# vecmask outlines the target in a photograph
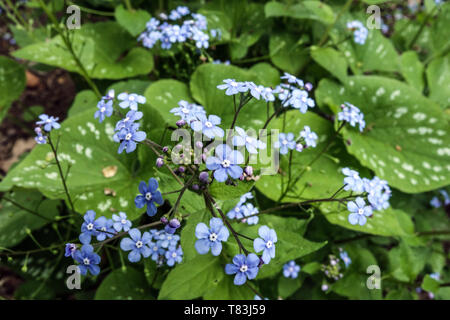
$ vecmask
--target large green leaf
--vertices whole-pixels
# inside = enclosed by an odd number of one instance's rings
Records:
[[[182,263],[176,266],[169,274],[163,284],[158,296],[158,299],[194,299],[202,296],[220,282],[224,275],[224,267],[220,262],[220,257],[214,257],[210,255],[198,255],[196,258]]]
[[[120,79],[149,73],[153,67],[153,57],[148,50],[136,46],[136,40],[127,33],[128,32],[114,22],[101,22],[93,24],[84,24],[82,28],[76,31],[73,35],[72,43],[75,53],[87,71],[90,77],[100,79]],[[81,73],[79,68],[72,56],[66,48],[60,36],[57,36],[49,41],[29,45],[12,53],[15,57],[63,68],[70,71]]]
[[[25,68],[20,64],[13,60],[3,56],[0,56],[0,124],[7,113],[12,102],[18,98],[21,94],[25,87]]]
[[[22,241],[27,235],[26,228],[32,231],[42,227],[52,221],[58,214],[58,210],[57,206],[59,202],[52,200],[45,200],[39,192],[21,191],[16,191],[5,196],[27,210],[23,209],[8,201],[4,200],[0,201],[0,247],[7,248],[13,247]],[[29,210],[38,214],[36,215],[28,211]]]
[[[123,5],[118,5],[115,10],[115,17],[118,23],[129,32],[132,36],[136,36],[146,29],[146,23],[150,20],[151,16],[147,11],[141,10],[129,10],[125,9]]]
[[[298,42],[296,36],[286,33],[272,34],[269,39],[269,48],[271,60],[274,65],[283,70],[292,74],[297,74],[305,65],[308,61],[308,52],[306,48],[301,44],[302,41]]]
[[[311,57],[320,65],[341,81],[345,81],[347,77],[347,70],[348,66],[345,58],[342,53],[332,48],[325,48],[311,47]]]
[[[388,255],[389,259],[389,270],[393,277],[398,280],[408,282],[413,282],[424,267],[430,252],[427,248],[421,247],[410,247],[402,240],[398,246],[390,250]]]
[[[219,282],[212,287],[212,289],[207,292],[203,297],[206,300],[253,300],[255,295],[255,294],[249,287],[245,286],[236,286],[233,282],[233,277],[225,275]]]
[[[55,144],[60,134],[58,155],[65,175],[67,171],[67,185],[77,211],[83,213],[87,210],[91,209],[102,215],[110,216],[116,211],[125,211],[133,220],[144,211],[135,209],[134,199],[138,191],[139,180],[148,180],[152,175],[152,171],[136,172],[132,164],[136,157],[136,152],[129,154],[123,153],[119,155],[117,152],[118,146],[112,139],[116,117],[109,118],[100,124],[93,117],[96,108],[94,107],[69,118],[62,124],[61,129],[53,131],[51,137]],[[56,165],[49,144],[35,146],[33,150],[21,163],[8,173],[4,180],[0,184],[0,190],[8,190],[14,186],[37,189],[50,198],[66,198]],[[108,177],[104,175],[103,170],[109,170],[114,174]],[[138,149],[147,147],[139,144]]]
[[[150,289],[147,284],[144,274],[137,270],[128,266],[124,272],[122,269],[117,269],[108,274],[97,289],[95,296],[95,300],[145,300],[154,299],[150,293]]]
[[[417,53],[414,51],[407,51],[402,54],[400,58],[401,72],[407,83],[416,88],[419,92],[423,92],[424,84],[423,74],[424,68],[418,57]]]
[[[430,92],[429,97],[437,103],[442,107],[445,108],[450,106],[450,54],[447,56],[433,60],[429,65],[426,72],[428,84]]]
[[[266,3],[265,8],[266,17],[289,17],[297,19],[303,19],[316,20],[321,22],[325,24],[330,24],[334,22],[334,15],[333,11],[329,6],[322,2],[318,1],[301,1],[303,2],[293,5],[289,5],[278,2],[270,2]]]
[[[360,108],[363,113],[366,124],[366,128],[363,133],[353,128],[347,128],[342,131],[345,139],[352,143],[346,144],[347,150],[357,158],[365,166],[373,170],[379,177],[388,181],[390,185],[405,192],[416,193],[431,190],[449,184],[450,172],[450,138],[448,125],[444,119],[444,115],[440,108],[409,86],[396,80],[374,76],[355,76],[350,78],[344,87],[328,80],[322,80],[316,92],[316,97],[320,106],[328,105],[337,113],[339,109],[339,105],[345,102],[349,102]]]

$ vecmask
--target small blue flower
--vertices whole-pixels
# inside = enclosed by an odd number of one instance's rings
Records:
[[[347,203],[347,207],[350,212],[351,212],[348,217],[348,220],[350,224],[354,225],[358,224],[362,226],[367,222],[367,217],[372,215],[372,207],[370,206],[366,206],[366,204],[363,198],[359,197],[358,197],[354,200],[356,201],[351,201]]]
[[[437,196],[435,196],[431,199],[430,204],[431,206],[435,208],[440,208],[442,204],[441,203]]]
[[[72,256],[70,257],[74,258],[77,248],[76,244],[71,243],[67,243],[65,247],[65,257],[67,257]]]
[[[38,118],[42,120],[36,122],[37,125],[43,126],[45,131],[49,132],[53,129],[58,129],[60,128],[60,124],[57,121],[60,119],[57,117],[49,116],[45,114],[41,114]]]
[[[172,267],[175,263],[180,263],[182,262],[183,252],[181,247],[180,245],[177,249],[175,246],[171,246],[165,253],[165,255],[167,262],[166,262],[168,266]]]
[[[74,255],[74,259],[80,264],[78,267],[81,274],[86,275],[88,271],[95,276],[99,274],[100,270],[98,264],[100,263],[101,259],[99,255],[95,253],[92,246],[88,244],[86,244],[81,247],[81,250],[77,250]]]
[[[389,207],[389,200],[391,196],[391,190],[388,185],[387,181],[379,179],[376,175],[372,180],[367,179],[363,178],[364,189],[368,194],[367,198],[369,202],[374,210],[381,210],[385,209]]]
[[[180,116],[181,120],[185,120],[188,124],[192,121],[198,120],[200,115],[206,116],[206,113],[202,106],[192,103],[188,103],[188,102],[184,100],[180,100],[178,103],[179,107],[171,109],[172,110],[169,111],[175,115]]]
[[[226,84],[217,85],[219,86],[216,87],[221,90],[226,90],[225,93],[227,95],[232,95],[237,94],[243,92],[247,92],[248,88],[246,84],[241,82],[238,82],[234,79],[226,79],[222,81]]]
[[[180,237],[181,236],[177,235],[170,234],[162,230],[161,230],[155,238],[156,241],[157,239],[158,246],[166,249],[172,246],[177,246],[178,243],[180,239]]]
[[[245,131],[245,130],[239,127],[235,127],[235,130],[238,135],[233,136],[233,145],[236,146],[245,146],[248,152],[252,154],[256,154],[258,153],[257,149],[264,149],[266,148],[266,144],[256,138],[256,137],[248,135]]]
[[[243,87],[241,92],[244,92],[249,91],[250,93],[255,99],[260,100],[260,99],[263,94],[265,87],[261,85],[256,85],[255,83],[246,81],[244,84],[242,84]],[[246,89],[245,91],[243,90]]]
[[[92,235],[93,236],[97,237],[98,236],[100,227],[101,227],[99,222],[95,219],[96,215],[95,211],[91,210],[89,210],[85,213],[84,217],[84,221],[81,227],[81,233],[79,237],[80,242],[83,244],[89,244],[91,240]]]
[[[350,257],[349,257],[347,252],[345,251],[341,251],[340,253],[340,257],[343,261],[345,265],[346,268],[350,265],[352,261]]]
[[[243,169],[238,165],[243,163],[244,161],[242,154],[239,151],[233,150],[226,144],[223,144],[216,147],[215,152],[215,157],[211,157],[207,158],[206,163],[206,167],[210,170],[214,170],[214,178],[219,182],[225,182],[229,176],[234,179],[238,179],[243,173]]]
[[[247,257],[243,254],[237,254],[233,259],[233,263],[225,265],[225,273],[229,275],[235,274],[234,283],[236,285],[243,285],[247,279],[250,280],[255,279],[258,273],[259,269],[260,260],[258,256],[254,253],[250,253]]]
[[[208,48],[209,46],[209,35],[201,31],[194,29],[193,39],[196,43],[196,47],[200,49],[203,48]]]
[[[243,206],[244,207],[246,208],[243,211],[244,217],[246,217],[250,216],[251,217],[242,220],[242,222],[246,223],[249,225],[254,225],[258,223],[259,219],[260,218],[256,215],[255,214],[259,213],[259,212],[258,208],[254,207],[254,205],[250,203],[248,203]]]
[[[280,154],[286,154],[291,150],[295,149],[296,145],[295,139],[294,138],[294,134],[292,133],[284,134],[286,133],[280,133],[279,136],[279,140],[274,142],[274,147],[280,149]]]
[[[206,136],[211,139],[215,137],[224,137],[224,130],[217,126],[221,123],[221,118],[215,115],[210,115],[207,118],[206,115],[198,114],[198,120],[191,122],[191,128],[196,132],[202,132]]]
[[[113,102],[114,101],[110,100],[106,102],[103,100],[102,100],[98,102],[97,106],[98,110],[95,112],[94,117],[96,120],[98,117],[100,123],[104,121],[105,117],[109,117],[112,115],[113,111],[113,106],[112,108]]]
[[[347,28],[353,32],[354,34],[354,42],[361,45],[364,45],[368,35],[368,29],[364,27],[364,26],[360,21],[356,20],[347,23]]]
[[[308,126],[304,126],[304,128],[300,133],[300,137],[302,137],[305,141],[307,147],[316,147],[318,137],[316,133],[311,131],[310,127]]]
[[[142,208],[147,204],[147,213],[149,216],[153,216],[156,214],[157,210],[155,203],[162,205],[164,201],[162,197],[161,193],[158,189],[159,186],[157,180],[153,178],[149,178],[148,185],[142,180],[139,185],[139,191],[142,195],[138,195],[135,199],[135,204],[138,209]]]
[[[164,256],[166,250],[160,247],[159,247],[158,243],[153,241],[148,244],[148,245],[151,251],[151,258],[153,261],[157,261],[161,256]]]
[[[238,204],[239,205],[241,205],[247,201],[247,200],[252,199],[253,199],[253,196],[251,192],[248,192],[244,194],[240,197],[240,200]]]
[[[294,260],[291,260],[283,266],[283,273],[284,277],[289,278],[296,279],[298,276],[299,271],[300,273],[301,268],[300,266],[296,264]]]
[[[129,108],[132,110],[137,111],[138,107],[138,104],[142,104],[146,103],[146,98],[143,96],[133,93],[129,94],[124,92],[125,93],[120,93],[117,98],[123,102],[118,103],[121,108]]]
[[[347,121],[352,127],[356,127],[356,125],[359,125],[359,128],[361,132],[362,132],[365,126],[364,116],[362,112],[358,108],[351,104],[347,102],[345,102],[342,106],[341,104],[342,111],[338,113],[338,120],[341,121]]]
[[[433,279],[437,281],[440,281],[440,273],[436,272],[437,273],[432,273],[428,275]]]
[[[256,253],[263,251],[262,257],[261,257],[265,264],[269,263],[271,259],[275,258],[275,244],[277,241],[277,236],[275,230],[271,229],[266,226],[261,226],[258,231],[260,238],[256,238],[254,241],[253,246]]]
[[[129,262],[137,262],[141,260],[141,254],[145,258],[150,257],[151,251],[148,246],[151,241],[151,237],[149,233],[145,231],[141,236],[141,232],[135,228],[129,231],[130,238],[123,238],[120,243],[120,248],[125,251],[131,251],[128,256]]]
[[[129,128],[134,122],[139,120],[143,117],[143,113],[139,111],[136,111],[132,110],[128,112],[127,111],[126,117],[117,122],[115,129],[117,131],[119,131],[124,128]]]
[[[308,109],[308,107],[311,108],[315,106],[315,104],[314,100],[308,97],[308,92],[304,90],[294,89],[290,94],[290,98],[285,103],[297,109],[302,113],[306,113]]]
[[[146,133],[143,131],[136,131],[140,128],[138,123],[134,123],[128,127],[125,127],[119,130],[113,137],[114,141],[120,143],[118,151],[119,154],[123,152],[124,149],[126,153],[130,153],[135,150],[137,146],[136,142],[140,142],[146,139]]]
[[[211,248],[211,252],[214,256],[218,256],[222,250],[222,241],[227,241],[229,235],[229,231],[224,225],[220,218],[211,218],[210,223],[210,228],[207,227],[206,224],[202,223],[197,224],[195,234],[198,240],[195,243],[195,248],[199,254],[207,254]]]
[[[300,79],[299,79],[292,75],[286,72],[284,72],[284,75],[279,78],[284,79],[289,83],[298,85],[300,87],[304,87],[304,82]]]
[[[113,214],[112,216],[113,224],[113,228],[118,232],[122,231],[127,232],[129,231],[132,225],[131,221],[127,219],[127,215],[123,212],[119,212],[119,215]]]
[[[113,227],[114,222],[112,219],[108,219],[102,216],[103,217],[99,217],[96,221],[97,229],[99,231],[96,237],[98,241],[102,241],[106,239],[107,237],[109,238],[113,237],[116,233]]]
[[[184,6],[178,6],[176,9],[178,13],[182,16],[188,15],[190,12],[188,7]]]
[[[264,87],[264,88],[261,94],[263,98],[266,102],[271,102],[275,101],[274,90],[268,87]]]
[[[40,127],[36,127],[35,130],[35,131],[37,135],[35,138],[35,141],[39,144],[46,144],[47,140],[47,137],[42,134],[42,129]]]
[[[345,187],[344,185],[344,190],[348,191],[349,190],[360,193],[364,191],[364,185],[363,181],[360,177],[358,172],[350,169],[346,167],[342,169],[342,173],[347,177],[343,179],[345,180],[344,181]]]
[[[239,219],[244,218],[244,213],[247,209],[245,205],[242,205],[238,204],[231,210],[227,213],[227,217],[230,219]]]
[[[178,219],[174,218],[175,219],[171,219],[166,225],[164,229],[168,234],[174,234],[176,231],[181,225]]]

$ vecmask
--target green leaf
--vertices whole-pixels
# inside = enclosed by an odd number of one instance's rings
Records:
[[[435,293],[439,290],[440,287],[440,283],[434,279],[429,276],[431,275],[426,275],[423,280],[422,283],[421,287],[426,291],[430,292]]]
[[[257,75],[260,80],[261,78],[261,80],[260,84],[264,86],[270,86],[274,88],[280,83],[280,74],[278,70],[270,65],[269,63],[262,62],[252,66],[249,70]]]
[[[223,80],[230,78],[240,81],[254,81],[256,84],[261,82],[257,76],[253,72],[230,65],[214,64],[204,64],[197,68],[191,78],[190,86],[192,97],[203,106],[208,114],[215,114],[222,118],[221,126],[224,130],[230,127],[234,116],[234,108],[233,97],[225,95],[224,90],[219,90],[216,86],[223,84]],[[266,119],[266,103],[252,99],[249,103],[244,106],[238,116],[237,125],[244,128],[252,127],[259,128],[263,125]]]
[[[212,10],[200,9],[198,12],[206,17],[208,25],[208,29],[211,30],[215,29],[219,29],[221,33],[221,36],[219,40],[225,42],[230,40],[231,36],[230,32],[232,28],[232,23],[226,13],[218,10]]]
[[[334,21],[334,14],[332,10],[329,6],[322,2],[318,1],[301,1],[303,2],[293,5],[289,5],[278,2],[270,2],[266,3],[265,8],[266,17],[289,17],[297,19],[304,19],[315,20],[321,22],[325,24],[332,24]]]
[[[136,40],[128,34],[128,32],[114,22],[100,22],[95,24],[87,23],[73,35],[72,44],[75,53],[91,78],[102,79],[121,79],[149,73],[153,68],[153,57],[148,50],[136,46]],[[72,72],[82,73],[72,56],[66,48],[60,36],[57,36],[48,41],[32,44],[14,52],[13,56],[24,59],[62,68]]]
[[[398,246],[390,250],[388,254],[389,260],[389,264],[390,272],[394,278],[401,281],[410,282],[410,283],[414,281],[419,273],[422,271],[426,263],[429,253],[428,248],[418,247],[411,247],[402,241]]]
[[[68,115],[70,117],[74,116],[87,110],[92,110],[92,108],[96,106],[99,100],[96,94],[91,90],[82,90],[75,96],[75,100],[73,101],[72,105],[69,110]]]
[[[26,81],[25,76],[25,68],[20,64],[13,60],[3,56],[0,56],[0,124],[6,115],[12,102],[19,98],[23,90],[24,90]]]
[[[116,7],[114,14],[116,19],[119,24],[129,32],[132,36],[136,36],[146,29],[146,23],[150,20],[151,16],[147,11],[141,10],[132,10],[132,11],[125,9],[123,5],[120,5]]]
[[[284,71],[288,72],[292,74],[297,74],[308,62],[308,52],[306,48],[299,43],[298,43],[296,38],[292,35],[287,33],[283,33],[281,34],[274,34],[270,36],[269,41],[269,48],[271,60],[273,64]]]
[[[293,279],[291,278],[287,278],[282,275],[279,277],[278,282],[278,292],[280,297],[284,299],[288,298],[290,296],[296,292],[301,286],[303,282],[304,278],[303,275],[300,274],[297,278]]]
[[[24,191],[16,191],[5,196],[23,207],[40,215],[40,216],[35,215],[24,209],[22,209],[10,202],[3,199],[0,203],[0,247],[6,248],[10,248],[18,244],[27,237],[26,229],[33,230],[39,229],[46,225],[58,215],[58,207],[59,201],[45,200],[39,192],[26,190]]]
[[[143,273],[133,268],[128,266],[125,272],[121,269],[116,269],[107,275],[98,288],[95,296],[95,300],[145,300],[154,299],[150,293],[150,289],[146,284],[145,277]]]
[[[225,275],[218,283],[214,285],[212,289],[207,292],[203,297],[203,299],[208,300],[253,300],[255,295],[253,291],[249,287],[245,286],[237,286],[233,283],[234,277],[229,275]]]
[[[333,75],[337,77],[340,81],[345,82],[347,75],[347,70],[348,66],[345,58],[342,53],[332,48],[327,48],[311,47],[311,57],[320,65],[328,71]]]
[[[402,54],[400,58],[401,71],[403,76],[407,82],[409,84],[414,87],[420,92],[422,92],[424,87],[424,83],[423,74],[424,68],[418,57],[417,53],[414,51],[407,51]]]
[[[254,185],[254,181],[241,181],[237,180],[233,182],[237,185],[228,185],[224,183],[218,182],[215,179],[209,187],[209,191],[213,198],[220,200],[230,200],[238,198],[245,193],[249,192]]]
[[[202,296],[221,281],[225,274],[224,272],[224,268],[220,262],[220,258],[209,255],[199,255],[190,261],[186,261],[178,265],[170,272],[162,286],[157,299],[169,299],[173,300],[180,299],[184,300],[197,298]]]
[[[336,293],[343,296],[347,297],[353,300],[368,300],[381,299],[381,290],[377,289],[368,289],[366,282],[369,275],[365,274],[352,273],[345,276],[331,286],[331,290]]]
[[[344,87],[325,79],[321,81],[316,92],[317,103],[321,106],[328,105],[337,113],[342,102],[349,102],[360,108],[363,113],[366,124],[366,128],[362,134],[354,128],[346,127],[342,132],[344,139],[352,143],[346,144],[347,150],[359,160],[361,164],[373,170],[380,178],[388,181],[390,185],[404,192],[415,193],[431,190],[447,185],[450,178],[450,169],[448,165],[450,160],[450,139],[449,128],[441,109],[428,99],[424,97],[411,87],[399,81],[375,76],[355,76],[350,78]]]
[[[74,115],[63,122],[61,129],[55,130],[50,134],[55,144],[60,134],[58,154],[64,175],[68,172],[66,182],[76,210],[81,213],[91,209],[102,215],[109,217],[116,211],[125,211],[130,219],[140,216],[143,211],[136,209],[133,202],[135,197],[138,193],[138,185],[141,180],[147,181],[152,175],[152,171],[145,169],[135,172],[132,164],[137,158],[136,152],[129,154],[117,154],[118,144],[113,141],[114,125],[119,118],[113,116],[100,124],[93,117],[96,107]],[[49,145],[43,144],[35,147],[29,155],[12,170],[8,174],[0,184],[0,190],[8,190],[15,186],[27,188],[36,188],[49,198],[66,199],[60,176]],[[109,170],[110,176],[104,174],[102,170]],[[147,148],[143,145],[139,145],[137,149]]]
[[[433,100],[437,103],[443,108],[446,108],[450,106],[450,55],[433,60],[429,65],[426,72],[428,85],[430,91],[429,98]]]
[[[180,242],[183,249],[183,260],[188,261],[198,256],[198,253],[195,248],[195,243],[197,239],[195,235],[195,231],[197,224],[202,222],[209,226],[209,221],[212,216],[207,210],[203,210],[194,213],[184,220],[186,220],[186,224],[183,228],[181,232],[181,237]]]

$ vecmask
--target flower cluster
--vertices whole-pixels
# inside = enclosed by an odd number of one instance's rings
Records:
[[[163,230],[150,229],[148,232],[141,233],[139,229],[134,228],[129,231],[129,237],[121,239],[120,248],[125,251],[130,251],[128,255],[129,261],[134,263],[140,261],[141,257],[146,258],[150,257],[154,261],[156,262],[158,266],[165,264],[170,267],[174,266],[177,263],[181,263],[183,258],[183,252],[181,247],[179,244],[180,237],[178,235],[170,234]]]
[[[364,116],[362,112],[355,106],[347,102],[345,102],[345,103],[341,105],[342,111],[338,113],[338,120],[341,121],[345,121],[349,123],[352,127],[356,127],[356,125],[359,125],[359,130],[362,132],[365,126]]]
[[[430,202],[430,205],[435,208],[438,208],[442,206],[443,203],[445,205],[443,206],[448,206],[450,203],[450,198],[446,190],[443,189],[438,192],[440,192],[442,196],[444,201],[443,202],[436,196],[433,197]]]
[[[38,116],[40,120],[36,122],[37,127],[35,128],[35,132],[37,136],[35,137],[35,141],[39,144],[45,144],[47,141],[47,136],[45,136],[43,130],[49,133],[51,131],[54,129],[58,129],[60,128],[60,124],[58,122],[59,118],[57,117],[49,116],[46,114],[42,114]]]
[[[348,221],[353,225],[358,224],[362,226],[367,222],[367,217],[371,216],[373,210],[382,210],[389,207],[389,200],[391,196],[391,190],[386,181],[379,179],[376,175],[373,179],[361,178],[358,172],[344,167],[341,172],[346,176],[344,179],[344,190],[348,191],[350,190],[361,194],[361,196],[356,197],[355,201],[349,201],[346,206],[351,213],[348,217]],[[366,195],[369,205],[367,205],[362,195]]]
[[[298,138],[295,138],[294,133],[280,133],[278,137],[278,141],[275,141],[274,146],[275,148],[279,149],[280,154],[285,155],[291,150],[295,150],[299,152],[303,151],[304,148],[309,147],[316,147],[318,137],[316,133],[311,131],[310,126],[304,126],[304,129],[300,133]]]
[[[360,21],[356,20],[347,23],[347,28],[353,32],[354,40],[355,43],[362,45],[365,43],[368,36],[368,30]]]
[[[240,200],[233,209],[231,209],[227,214],[228,219],[235,219],[240,220],[244,223],[246,223],[250,225],[254,225],[258,223],[259,219],[258,215],[259,211],[253,204],[246,201],[253,198],[253,195],[249,192],[241,196]]]
[[[180,6],[170,12],[169,17],[165,14],[160,14],[159,19],[152,18],[147,22],[145,31],[138,37],[138,41],[141,41],[143,45],[148,48],[152,48],[159,42],[161,48],[167,50],[171,48],[173,44],[186,42],[188,40],[194,41],[197,48],[208,48],[209,44],[210,36],[220,38],[221,34],[221,30],[210,30],[209,35],[207,32],[207,21],[205,16],[195,13],[191,13],[187,7],[183,6]],[[170,24],[167,20],[171,21]]]
[[[333,255],[329,255],[329,262],[328,264],[324,264],[320,267],[326,276],[327,277],[336,281],[342,278],[343,277],[343,273],[341,272],[340,259]]]

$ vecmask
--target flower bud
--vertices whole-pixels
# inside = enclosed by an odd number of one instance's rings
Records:
[[[162,150],[163,153],[167,153],[169,149],[169,147],[165,146],[164,146]]]
[[[164,160],[160,157],[158,157],[156,161],[156,165],[159,169],[160,168],[164,165]]]
[[[184,120],[178,120],[176,123],[176,124],[179,128],[184,126],[186,123],[186,121]]]
[[[200,182],[205,183],[207,184],[209,181],[209,173],[205,171],[204,171],[199,174],[199,178]]]
[[[185,167],[184,166],[180,166],[178,169],[178,172],[183,173],[185,172]]]
[[[305,84],[305,87],[307,91],[311,91],[313,89],[313,85],[312,84],[308,82],[308,83]]]
[[[200,188],[198,184],[194,184],[193,183],[192,188],[194,191],[198,191]]]
[[[253,167],[251,166],[247,166],[244,170],[244,171],[248,176],[252,176],[253,174]]]
[[[163,224],[167,224],[168,222],[168,221],[167,217],[163,216],[163,218],[162,216],[160,220]]]

